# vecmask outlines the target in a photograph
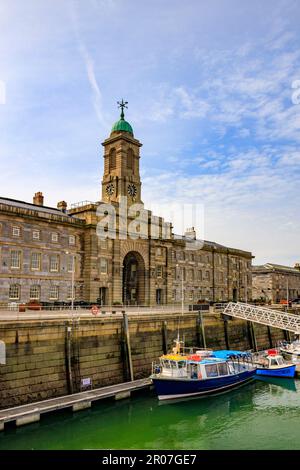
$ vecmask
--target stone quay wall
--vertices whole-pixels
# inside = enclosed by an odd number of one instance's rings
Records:
[[[178,327],[186,346],[194,346],[218,349],[264,349],[275,345],[277,341],[288,338],[284,331],[255,324],[251,325],[241,320],[225,320],[219,315],[200,315],[197,311],[186,314],[145,314],[128,316],[128,331],[126,319],[120,316],[100,317],[85,319],[64,320],[6,321],[0,322],[0,340],[6,344],[6,365],[0,364],[0,409],[7,408],[90,389],[119,383],[130,380],[132,370],[134,379],[150,376],[152,362],[174,345],[173,340],[177,337]]]

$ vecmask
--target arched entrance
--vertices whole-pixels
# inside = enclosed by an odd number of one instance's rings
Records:
[[[145,266],[144,261],[141,255],[137,252],[128,252],[123,261],[123,272],[122,289],[123,305],[143,305],[145,302]]]

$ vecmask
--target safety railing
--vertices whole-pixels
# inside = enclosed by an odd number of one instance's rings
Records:
[[[268,326],[290,331],[296,334],[300,334],[300,316],[294,314],[275,311],[269,308],[255,306],[238,302],[237,303],[229,302],[223,312],[226,315],[250,321]]]

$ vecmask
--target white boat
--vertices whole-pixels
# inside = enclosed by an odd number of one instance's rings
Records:
[[[299,339],[296,340],[290,343],[284,341],[280,343],[280,351],[284,358],[288,359],[294,363],[300,363],[300,343]]]

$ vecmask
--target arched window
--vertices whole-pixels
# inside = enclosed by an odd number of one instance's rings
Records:
[[[110,150],[109,157],[109,171],[116,169],[116,152],[114,148]]]
[[[134,154],[132,150],[133,149],[129,149],[127,155],[127,168],[133,170],[134,170]]]

